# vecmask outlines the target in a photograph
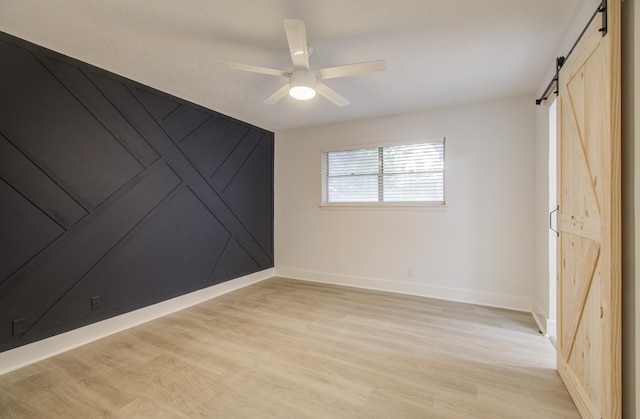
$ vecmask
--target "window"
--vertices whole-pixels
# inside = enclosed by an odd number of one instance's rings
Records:
[[[440,139],[390,145],[371,146],[355,149],[331,150],[323,152],[323,204],[351,203],[381,205],[389,203],[400,205],[414,203],[432,205],[444,205],[444,138]]]

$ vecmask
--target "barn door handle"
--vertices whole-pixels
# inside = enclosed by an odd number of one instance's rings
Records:
[[[556,209],[552,210],[549,215],[549,228],[557,234],[555,235],[559,237],[559,231],[553,228],[552,224],[553,214],[559,211],[559,206],[557,206]]]

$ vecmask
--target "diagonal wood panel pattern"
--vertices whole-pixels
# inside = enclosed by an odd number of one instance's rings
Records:
[[[583,417],[598,418],[620,418],[620,142],[619,119],[619,20],[620,2],[613,0],[607,3],[609,32],[603,36],[601,19],[594,19],[578,45],[559,73],[558,124],[559,225],[560,237],[558,247],[559,272],[558,297],[558,370]]]
[[[593,241],[568,234],[566,239],[562,243],[562,252],[565,256],[565,260],[579,259],[585,262],[578,265],[569,265],[563,266],[562,294],[564,298],[562,309],[563,322],[562,339],[565,344],[561,349],[565,358],[569,362],[574,354],[573,350],[576,342],[576,338],[588,298],[591,291],[592,283],[598,274],[599,244]]]
[[[0,202],[0,352],[18,346],[211,285],[273,266],[273,134],[2,33],[0,35]],[[15,332],[12,321],[24,318],[25,331]],[[100,307],[92,310],[92,297],[100,296]]]
[[[594,318],[599,292],[602,266],[598,265],[601,243],[601,231],[584,231],[587,219],[592,218],[600,225],[600,217],[598,193],[596,189],[596,179],[591,174],[591,168],[600,165],[599,154],[589,156],[585,153],[593,140],[593,133],[588,131],[585,113],[591,99],[586,92],[585,75],[589,70],[590,65],[586,65],[574,74],[566,85],[565,97],[562,101],[562,114],[567,115],[562,122],[562,146],[561,165],[563,185],[561,192],[562,223],[560,244],[561,262],[560,274],[561,316],[559,332],[559,351],[564,361],[582,387],[581,390],[592,405],[591,409],[595,411],[601,403],[597,382],[602,376],[599,371],[598,350],[592,347],[591,342],[600,340],[602,336],[597,325],[600,321]],[[591,54],[591,59],[598,59],[598,55]]]
[[[585,115],[587,103],[585,95],[585,73],[591,73],[588,64],[583,69],[575,74],[567,84],[567,101],[565,111],[569,116],[565,121],[567,128],[563,133],[563,148],[566,152],[561,157],[562,167],[570,173],[571,183],[567,182],[563,190],[563,213],[571,215],[562,217],[565,237],[561,240],[563,259],[561,268],[563,280],[561,284],[563,300],[562,311],[562,353],[568,363],[572,359],[578,333],[591,287],[598,274],[598,263],[600,252],[600,216],[598,192],[596,187],[597,179],[592,174],[592,168],[600,165],[598,154],[587,155],[586,151],[592,139],[586,136],[588,132]],[[595,226],[589,229],[589,219]],[[579,264],[569,263],[579,259]]]

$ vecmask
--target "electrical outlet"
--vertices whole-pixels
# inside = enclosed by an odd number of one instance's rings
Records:
[[[101,302],[101,296],[99,295],[97,296],[95,296],[91,297],[91,310],[94,311],[100,309],[102,305]]]
[[[414,277],[414,269],[412,267],[408,267],[407,270],[407,276],[410,277]]]
[[[14,319],[12,322],[12,335],[14,336],[18,336],[23,335],[26,331],[26,318],[21,318],[19,319]]]

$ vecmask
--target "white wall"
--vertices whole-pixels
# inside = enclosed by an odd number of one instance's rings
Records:
[[[535,117],[534,98],[526,96],[397,116],[280,132],[276,133],[276,187],[275,235],[276,275],[422,295],[530,311],[534,289],[534,220],[535,186],[534,173]],[[446,136],[446,192],[447,208],[443,210],[331,210],[319,208],[321,197],[321,150],[328,147],[374,143]],[[411,265],[416,277],[409,278],[406,271]]]
[[[549,197],[549,108],[545,105],[537,106],[535,116],[536,124],[535,128],[536,132],[535,157],[536,185],[535,216],[535,259],[536,263],[535,270],[535,289],[533,307],[533,314],[541,330],[546,335],[555,335],[555,317],[552,312],[552,304],[549,299],[549,290],[550,280],[556,279],[550,275],[549,254],[549,209],[551,205]]]

